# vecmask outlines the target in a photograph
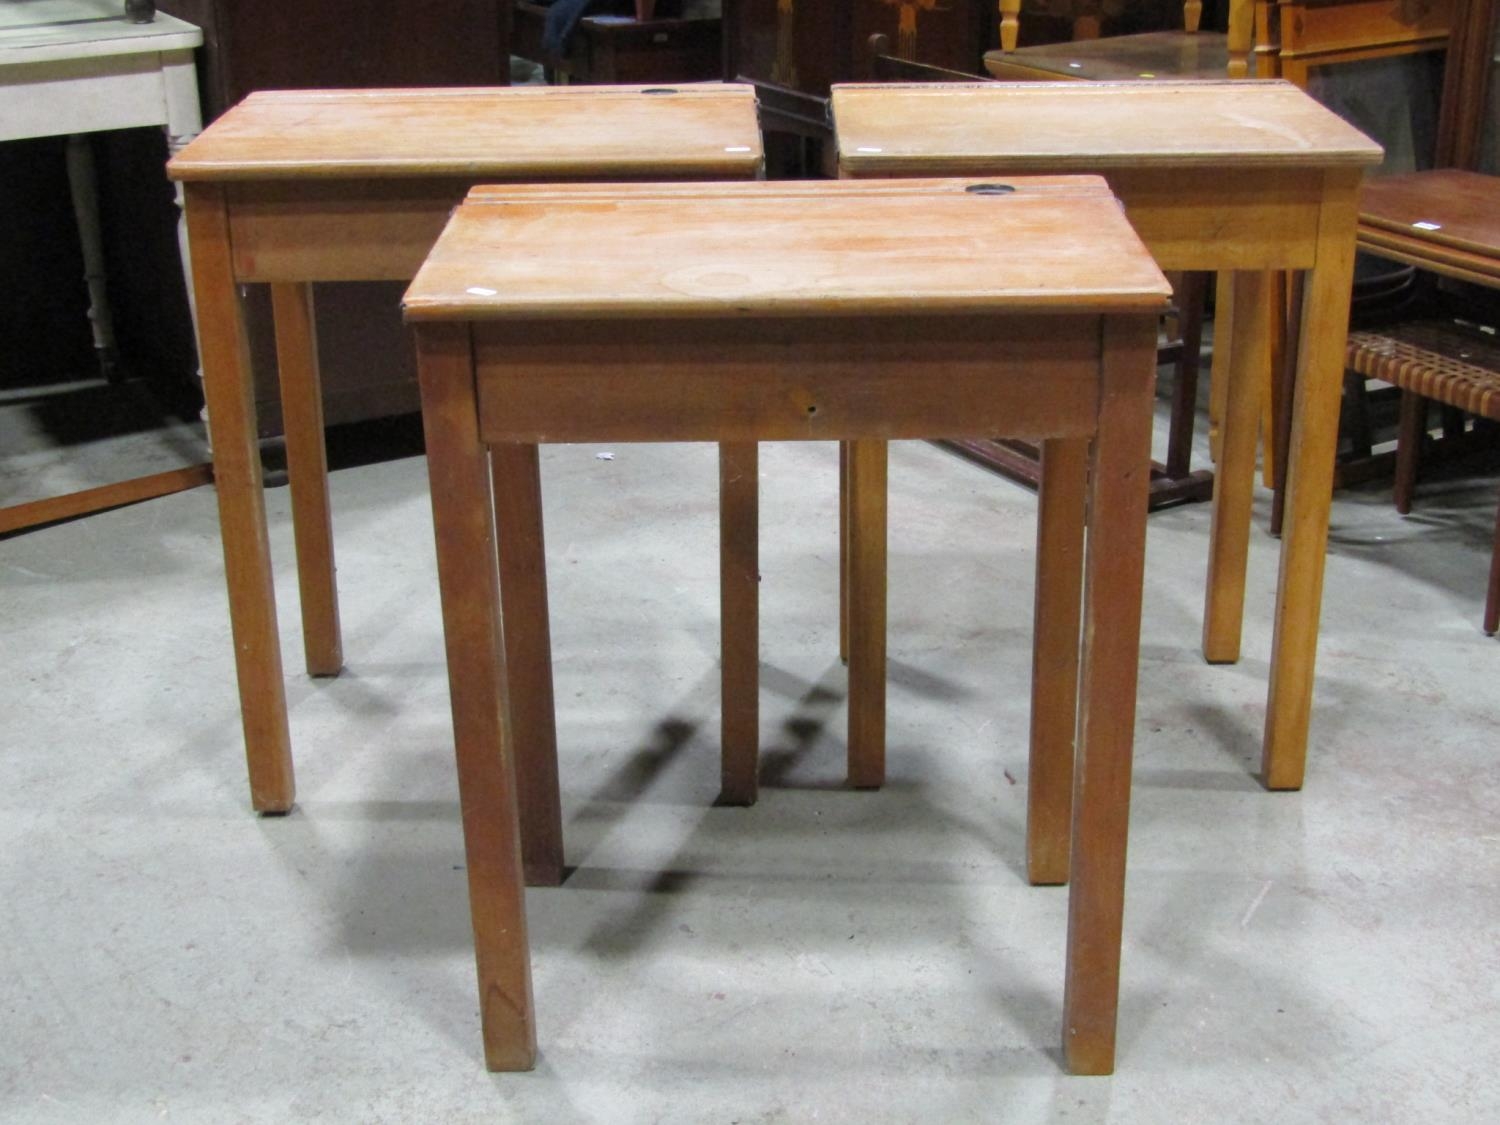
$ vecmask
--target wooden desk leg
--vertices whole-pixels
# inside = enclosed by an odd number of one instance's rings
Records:
[[[1229,364],[1232,353],[1234,294],[1233,281],[1235,274],[1231,271],[1220,271],[1215,276],[1215,330],[1210,372],[1209,431],[1210,460],[1217,465],[1222,455],[1223,422],[1229,379]]]
[[[1329,173],[1319,221],[1315,265],[1305,280],[1286,485],[1287,493],[1262,768],[1264,785],[1272,789],[1299,789],[1305,773],[1325,556],[1331,500],[1355,248],[1357,175]]]
[[[841,662],[848,664],[849,651],[849,443],[842,440],[839,444],[839,653]]]
[[[226,207],[221,187],[192,184],[186,186],[186,215],[191,245],[193,282],[197,304],[205,396],[209,419],[242,719],[253,808],[261,813],[286,813],[294,806],[295,788],[256,431],[248,348],[236,293]]]
[[[307,673],[313,676],[336,676],[343,666],[331,524],[320,373],[317,354],[311,284],[281,283],[270,285],[290,484]]]
[[[556,886],[563,880],[564,850],[560,797],[542,506],[538,453],[536,445],[502,444],[491,449],[492,490],[497,530],[497,554],[502,602],[502,633],[510,679],[511,735],[519,799],[523,863],[528,886]]]
[[[1035,885],[1055,885],[1067,882],[1078,691],[1078,669],[1089,441],[1069,438],[1043,442],[1039,493],[1031,698],[1030,756],[1027,801],[1027,866],[1029,881]]]
[[[719,446],[720,482],[721,660],[721,804],[746,806],[754,804],[758,795],[759,670],[758,657],[758,446],[754,443],[724,443]]]
[[[885,779],[886,635],[887,631],[887,442],[874,440],[849,442],[849,554],[848,771],[850,784],[857,788],[879,788]]]
[[[1234,279],[1233,334],[1221,434],[1221,455],[1214,482],[1202,650],[1209,663],[1233,663],[1239,659],[1253,499],[1260,396],[1269,374],[1271,274],[1241,271]]]
[[[1075,777],[1064,1017],[1064,1050],[1069,1070],[1077,1074],[1109,1074],[1114,1068],[1127,835],[1138,663],[1155,357],[1155,324],[1149,317],[1111,317],[1104,320],[1103,387],[1097,434],[1092,446],[1081,676],[1079,743]]]
[[[488,457],[479,441],[469,329],[463,325],[419,326],[416,335],[449,680],[485,1055],[490,1070],[529,1070],[535,1065],[536,1043],[520,843],[516,779],[506,733],[509,711],[507,668],[501,637],[501,609]]]

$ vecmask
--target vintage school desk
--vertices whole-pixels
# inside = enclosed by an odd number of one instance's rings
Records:
[[[170,162],[170,175],[185,183],[187,216],[252,802],[259,812],[287,812],[294,802],[293,770],[255,428],[250,371],[236,286],[247,283],[271,283],[286,431],[307,665],[312,675],[335,675],[342,663],[311,295],[313,281],[410,280],[455,205],[475,182],[756,178],[763,167],[753,91],[708,83],[701,86],[258,92],[221,117]],[[552,739],[550,670],[525,695],[535,701],[533,741]],[[533,856],[533,878],[555,882],[560,874],[561,853]],[[540,541],[514,557],[540,579]],[[523,506],[536,498],[501,488],[496,502]],[[544,809],[556,804],[541,776],[542,793],[527,807]],[[512,643],[546,644],[545,634]],[[560,825],[537,835],[560,837]]]
[[[530,630],[544,607],[509,593],[494,539],[540,537],[538,506],[490,514],[491,458],[532,466],[537,441],[717,441],[733,451],[721,487],[756,500],[756,442],[776,440],[856,440],[855,472],[878,475],[860,497],[883,496],[884,441],[1000,433],[1073,440],[1091,467],[1081,683],[1080,795],[1074,823],[1064,1047],[1075,1073],[1108,1073],[1113,1065],[1156,325],[1170,290],[1101,179],[1058,177],[1031,180],[762,183],[624,188],[477,188],[455,214],[405,296],[406,317],[416,330],[487,1063],[496,1070],[531,1067],[535,1038],[518,837],[517,787],[508,755],[506,684],[532,674],[518,660],[545,661],[545,647],[518,655],[503,650],[500,626]],[[884,744],[884,559],[856,559],[851,589],[850,739]],[[726,710],[757,706],[756,545],[753,528],[723,542],[724,639]]]
[[[1272,789],[1299,789],[1303,779],[1353,259],[1357,193],[1363,168],[1380,160],[1380,148],[1288,82],[1192,81],[836,86],[832,101],[841,177],[1090,173],[1104,174],[1163,270],[1235,271],[1233,338],[1215,343],[1229,349],[1230,390],[1215,488],[1202,651],[1210,663],[1239,659],[1260,391],[1269,370],[1268,270],[1308,270],[1292,438],[1291,519],[1283,544],[1263,756],[1263,782]],[[1039,523],[1037,617],[1059,623],[1036,631],[1036,668],[1075,667],[1078,572],[1084,481],[1083,447],[1076,441],[1055,440],[1045,445]],[[1072,678],[1063,674],[1035,677],[1027,861],[1033,882],[1059,882],[1067,877],[1067,833],[1074,720]],[[850,503],[873,513],[863,526],[880,542],[848,541],[852,555],[884,552],[884,489],[852,481]],[[851,741],[851,776],[878,785],[884,763],[864,761]],[[862,456],[885,463],[883,449]]]

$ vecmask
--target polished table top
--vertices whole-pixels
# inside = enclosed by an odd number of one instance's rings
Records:
[[[754,90],[746,85],[705,84],[676,87],[528,87],[256,92],[218,119],[168,165],[173,179],[196,181],[416,177],[565,179],[574,173],[603,178],[756,175],[763,157],[758,133],[743,126],[754,121]]]
[[[476,188],[452,218],[413,283],[404,302],[408,319],[479,318],[709,317],[944,313],[1007,311],[1080,312],[1160,309],[1170,290],[1103,180],[1095,177],[1022,178],[1000,186],[993,181],[911,180],[875,184],[847,181],[792,183],[757,182],[600,188],[594,195],[560,188]]]
[[[1177,31],[1143,33],[1049,45],[1043,49],[1024,48],[1017,52],[987,51],[983,59],[987,71],[1001,78],[1017,78],[1016,70],[1039,71],[1079,80],[1104,81],[1150,78],[1165,75],[1180,77],[1222,78],[1228,73],[1229,57],[1227,38],[1223,33],[1201,32],[1190,35]]]
[[[832,97],[841,171],[846,175],[919,173],[986,174],[1002,160],[1007,169],[1056,172],[1134,169],[1150,166],[1365,166],[1380,162],[1380,147],[1289,82],[1220,80],[1113,83],[1037,82],[953,84],[855,84],[834,86]]]
[[[1500,273],[1500,177],[1455,169],[1444,169],[1373,179],[1364,185],[1359,206],[1362,240],[1367,232],[1378,235],[1383,232],[1414,242],[1446,248],[1487,260]]]

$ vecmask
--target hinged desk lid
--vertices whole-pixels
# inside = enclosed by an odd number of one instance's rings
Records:
[[[507,179],[633,176],[655,178],[691,175],[751,177],[760,170],[762,153],[753,87],[740,85],[706,84],[673,86],[528,87],[256,92],[219,118],[169,163],[169,175],[180,180],[225,180],[434,176]]]
[[[809,316],[1017,311],[1112,312],[1163,309],[1170,289],[1104,182],[1094,176],[974,181],[953,180],[761,182],[683,185],[604,185],[587,188],[477,188],[456,212],[405,296],[407,319]]]
[[[986,174],[997,169],[1054,172],[1205,165],[1364,166],[1380,162],[1381,147],[1289,82],[1224,80],[1196,82],[1152,81],[1111,83],[1058,82],[844,85],[833,87],[832,102],[840,169],[846,173]]]

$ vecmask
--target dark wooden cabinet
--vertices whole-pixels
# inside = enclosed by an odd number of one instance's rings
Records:
[[[205,41],[199,57],[200,89],[206,122],[255,90],[283,88],[342,88],[408,86],[492,86],[509,84],[510,0],[405,0],[400,4],[372,4],[365,0],[300,0],[294,6],[272,0],[160,0],[156,7],[202,27]],[[327,422],[331,424],[359,421],[418,409],[414,355],[398,311],[403,284],[330,284],[316,286],[317,320]],[[281,426],[268,296],[261,287],[251,287],[247,308],[261,434],[279,434]]]
[[[508,82],[509,0],[404,0],[399,4],[371,4],[366,0],[301,0],[293,6],[276,0],[163,0],[156,7],[202,27],[205,41],[200,56],[200,89],[207,117],[215,116],[254,90],[283,88],[451,85],[502,85]]]

